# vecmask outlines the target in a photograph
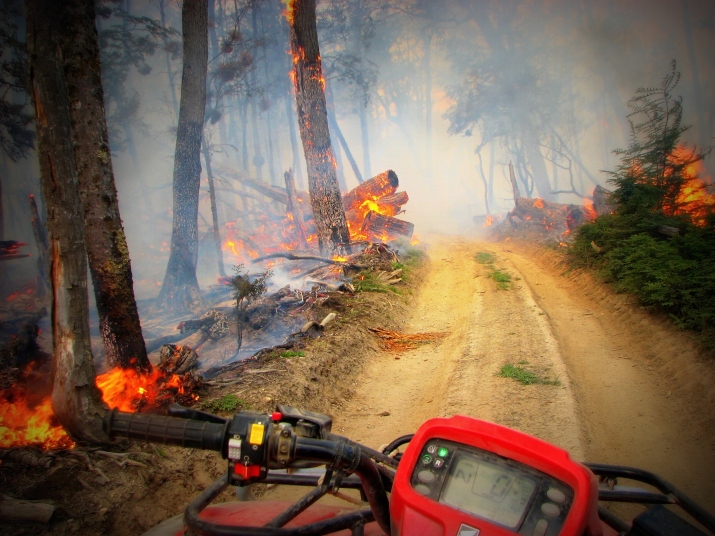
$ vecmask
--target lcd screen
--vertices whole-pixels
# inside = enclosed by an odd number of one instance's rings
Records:
[[[439,501],[482,518],[510,528],[516,528],[529,504],[538,484],[537,479],[513,467],[493,462],[462,452],[456,455]]]

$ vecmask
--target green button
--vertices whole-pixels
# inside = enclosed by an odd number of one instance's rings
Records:
[[[422,456],[422,463],[426,465],[427,464],[428,464],[432,461],[432,457],[428,454],[426,454]]]
[[[449,453],[448,449],[443,447],[439,449],[437,453],[438,456],[444,458],[445,456],[446,458]]]

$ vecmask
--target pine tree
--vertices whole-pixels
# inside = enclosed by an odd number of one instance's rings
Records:
[[[681,76],[673,59],[670,71],[657,87],[638,88],[634,97],[628,101],[631,142],[627,149],[617,149],[613,152],[621,157],[621,162],[614,171],[607,172],[612,178],[608,181],[616,185],[615,198],[619,205],[619,213],[631,214],[649,211],[672,217],[679,213],[681,192],[685,183],[694,177],[687,170],[710,153],[710,148],[700,149],[680,143],[680,136],[691,127],[682,125],[682,98],[672,96]]]

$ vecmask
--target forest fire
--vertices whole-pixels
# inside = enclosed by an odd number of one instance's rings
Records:
[[[184,382],[181,377],[175,374],[168,374],[155,367],[151,372],[145,373],[130,369],[115,368],[97,377],[96,381],[98,388],[103,392],[103,399],[110,408],[118,408],[122,411],[136,411],[141,408],[154,406],[165,400],[173,399],[175,394],[181,395],[185,394]],[[190,395],[194,400],[198,399],[198,395]]]
[[[48,374],[39,374],[35,372],[32,362],[21,375],[19,380],[13,385],[0,393],[0,448],[38,447],[43,450],[72,449],[75,444],[60,425],[54,414],[48,384]],[[155,367],[150,373],[140,373],[133,369],[116,368],[96,377],[96,384],[102,392],[104,402],[110,407],[131,412],[159,407],[178,398],[185,404],[198,400],[199,396],[192,392],[193,386],[188,378],[162,371],[159,367]]]
[[[351,241],[360,241],[367,240],[387,242],[401,236],[411,237],[413,225],[394,218],[402,212],[402,206],[410,200],[406,192],[396,192],[399,183],[397,177],[392,170],[388,170],[361,184],[343,196],[343,202]],[[309,248],[317,242],[317,233],[312,218],[308,194],[298,191],[297,198],[303,224],[299,223],[293,213],[289,211],[280,219],[267,215],[260,217],[260,225],[251,231],[238,232],[239,226],[234,222],[227,223],[225,228],[226,238],[221,246],[223,250],[230,253],[244,263],[264,255],[278,252],[304,249],[302,237],[304,232],[305,243]]]
[[[685,166],[682,172],[684,183],[681,187],[676,203],[675,214],[688,214],[695,225],[702,226],[706,225],[708,214],[712,214],[715,209],[715,195],[707,185],[713,181],[704,175],[705,171],[701,160],[693,161],[693,151],[683,146],[679,146],[670,156],[672,163],[677,166]]]
[[[17,386],[4,392],[0,406],[0,448],[35,446],[43,450],[70,449],[74,447],[74,443],[55,419],[49,394],[36,400],[26,393],[22,387]]]

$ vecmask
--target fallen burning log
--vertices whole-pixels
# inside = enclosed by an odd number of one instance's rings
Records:
[[[346,212],[357,209],[367,200],[373,201],[373,200],[393,195],[399,185],[399,181],[397,176],[393,170],[387,170],[364,182],[343,196],[342,201]]]
[[[414,231],[414,224],[412,223],[389,216],[384,215],[371,211],[366,215],[362,229],[362,233],[367,236],[369,240],[385,241],[390,238],[397,237],[402,237],[411,238]]]
[[[507,220],[515,227],[522,225],[531,226],[544,231],[551,231],[560,236],[569,234],[586,220],[587,216],[583,207],[571,204],[563,204],[546,201],[540,198],[521,197],[519,191],[511,162],[509,166],[511,184],[514,198],[514,209],[507,214]]]

